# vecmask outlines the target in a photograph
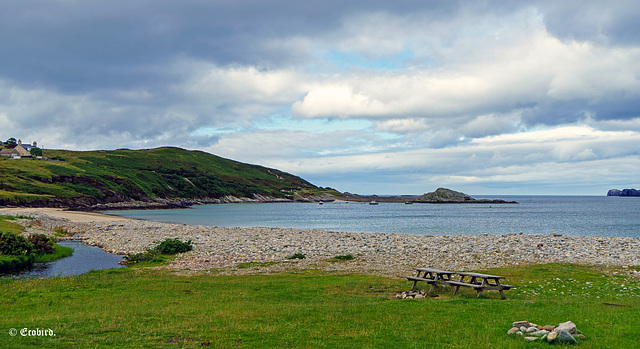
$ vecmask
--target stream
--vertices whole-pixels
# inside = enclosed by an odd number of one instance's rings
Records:
[[[74,248],[73,255],[50,262],[44,263],[34,263],[31,269],[27,269],[16,273],[4,274],[0,274],[0,277],[10,276],[14,278],[48,278],[54,276],[70,276],[79,275],[94,270],[98,270],[114,268],[122,268],[123,266],[117,263],[123,260],[123,256],[108,253],[97,247],[87,245],[79,241],[70,240],[68,241],[61,241],[57,242],[59,245]]]

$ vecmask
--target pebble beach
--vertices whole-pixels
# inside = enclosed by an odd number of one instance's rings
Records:
[[[0,215],[17,215],[33,217],[37,220],[21,220],[27,228],[26,234],[34,232],[52,234],[51,230],[60,226],[73,233],[74,237],[90,245],[98,246],[108,252],[119,254],[142,252],[166,238],[174,238],[193,241],[194,250],[183,254],[166,267],[184,273],[208,273],[227,274],[268,273],[300,269],[309,269],[399,277],[413,274],[413,268],[429,266],[440,269],[461,271],[555,262],[564,262],[578,264],[627,267],[640,265],[640,239],[627,237],[583,237],[579,236],[520,234],[492,235],[425,235],[350,233],[315,230],[277,228],[226,228],[207,226],[172,224],[128,219],[91,213],[63,211],[55,209],[25,209],[0,209]],[[354,259],[337,263],[332,257],[351,254]],[[302,254],[307,258],[290,260],[293,254]],[[629,273],[638,276],[636,271],[629,269]]]

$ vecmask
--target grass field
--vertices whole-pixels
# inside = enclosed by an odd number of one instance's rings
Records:
[[[25,230],[23,226],[15,222],[16,218],[17,217],[10,216],[6,216],[0,215],[0,232],[10,232],[15,234],[19,234]]]
[[[586,336],[576,347],[583,348],[635,348],[640,342],[640,285],[637,279],[626,278],[609,269],[571,265],[548,264],[510,269],[495,269],[488,272],[504,275],[515,288],[507,292],[507,300],[500,300],[497,292],[487,292],[483,298],[477,299],[474,292],[465,290],[452,297],[448,289],[439,290],[437,298],[403,300],[392,297],[397,293],[410,287],[406,280],[360,275],[343,275],[313,271],[268,275],[224,276],[211,275],[181,276],[169,271],[133,268],[95,272],[75,277],[16,281],[0,280],[0,338],[3,344],[17,348],[39,346],[58,348],[114,347],[121,348],[486,348],[560,348],[564,346],[541,343],[525,343],[522,339],[505,335],[514,320],[528,320],[542,325],[573,321]],[[9,336],[10,329],[52,329],[56,336]]]

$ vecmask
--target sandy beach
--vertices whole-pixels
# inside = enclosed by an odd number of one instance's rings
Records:
[[[185,273],[203,272],[224,274],[251,273],[266,273],[309,268],[331,271],[363,273],[399,277],[412,274],[415,267],[431,266],[451,270],[481,270],[487,268],[555,262],[610,266],[620,266],[637,276],[637,272],[623,267],[640,265],[640,239],[625,237],[582,237],[578,236],[519,234],[491,235],[416,235],[392,234],[349,233],[318,230],[256,227],[252,228],[232,228],[162,223],[129,219],[96,213],[67,211],[51,208],[0,208],[0,215],[20,215],[33,217],[37,220],[22,220],[23,225],[28,226],[26,234],[35,232],[52,234],[49,230],[62,227],[72,232],[87,244],[98,246],[108,252],[122,254],[143,251],[168,237],[193,241],[194,250],[182,255],[166,267]],[[343,262],[330,261],[334,256],[348,254],[355,256],[354,260]],[[297,253],[305,254],[306,258],[293,260],[287,258]]]
[[[57,208],[0,208],[0,215],[26,215],[36,213],[37,216],[46,216],[57,219],[66,220],[73,223],[102,222],[111,222],[115,221],[130,220],[127,218],[107,215],[93,212],[77,211],[70,211]]]

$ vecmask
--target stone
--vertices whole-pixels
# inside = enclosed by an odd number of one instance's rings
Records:
[[[551,343],[552,342],[554,342],[558,334],[556,331],[551,331],[547,336],[547,341]]]
[[[518,328],[514,327],[513,327],[507,331],[507,334],[509,335],[516,334],[514,333],[519,332]]]
[[[586,339],[586,336],[583,334],[576,334],[572,336],[575,338]]]
[[[528,328],[524,331],[522,332],[528,333],[539,332],[539,330],[535,327],[530,327]]]
[[[513,327],[518,327],[518,328],[522,326],[526,327],[530,327],[530,325],[529,321],[515,321],[517,322],[513,322]]]
[[[551,325],[544,325],[542,329],[550,332],[557,327],[554,327],[556,326]]]
[[[523,338],[527,341],[537,341],[541,339],[540,337],[532,337],[528,336]]]
[[[536,331],[529,333],[528,334],[528,335],[538,337],[542,337],[547,334],[549,333],[549,331],[541,330],[537,331]]]
[[[556,330],[557,333],[556,342],[561,342],[565,343],[576,344],[577,340],[568,332],[564,330]]]
[[[573,322],[569,321],[568,321],[564,323],[560,323],[557,327],[557,330],[562,330],[566,331],[570,334],[574,334],[577,333],[577,329],[575,324]]]

